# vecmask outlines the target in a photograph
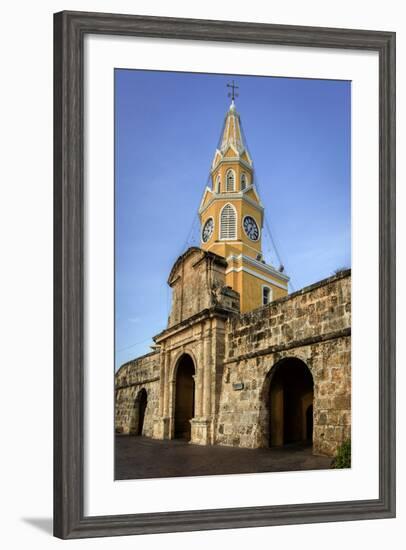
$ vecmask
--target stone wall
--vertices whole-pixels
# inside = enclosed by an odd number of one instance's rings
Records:
[[[138,425],[138,415],[137,398],[143,387],[147,393],[147,404],[142,434],[149,437],[153,437],[153,427],[154,419],[158,413],[159,401],[159,376],[160,354],[158,350],[150,353],[125,364],[118,370],[115,376],[115,429],[116,433],[129,434],[135,432]]]
[[[312,373],[314,385],[313,445],[315,453],[332,456],[341,442],[350,436],[351,382],[351,279],[349,270],[339,274],[247,314],[231,316],[226,325],[226,344],[223,380],[217,428],[216,443],[254,448],[268,445],[270,416],[269,390],[274,367],[289,358],[297,358],[304,362]]]
[[[254,354],[278,346],[289,347],[301,341],[316,339],[322,336],[328,337],[335,332],[349,329],[351,325],[351,280],[350,271],[346,270],[339,274],[312,285],[244,315],[235,315],[230,318],[227,325],[226,344],[226,361],[231,360],[249,353]]]

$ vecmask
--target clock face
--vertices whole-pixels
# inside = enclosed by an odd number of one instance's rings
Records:
[[[206,243],[207,242],[209,241],[213,233],[214,227],[214,223],[213,218],[209,218],[204,225],[202,232],[202,241]]]
[[[249,239],[253,241],[257,241],[259,237],[259,229],[257,224],[254,218],[250,216],[246,216],[244,219],[243,223],[243,227],[245,232]]]

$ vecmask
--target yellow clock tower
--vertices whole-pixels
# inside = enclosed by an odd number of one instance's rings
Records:
[[[246,146],[241,128],[240,117],[236,110],[234,98],[234,83],[232,84],[232,101],[225,120],[224,128],[219,146],[215,153],[211,168],[211,185],[206,188],[199,209],[199,214],[201,225],[201,247],[205,250],[213,252],[227,259],[226,284],[240,293],[241,312],[247,312],[288,294],[289,277],[271,265],[264,262],[261,243],[264,218],[264,210],[255,183],[253,164]]]

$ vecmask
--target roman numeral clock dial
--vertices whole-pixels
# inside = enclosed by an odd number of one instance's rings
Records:
[[[213,218],[209,218],[206,222],[203,228],[202,235],[202,241],[205,242],[205,243],[209,241],[211,237],[213,232],[214,226]]]
[[[253,217],[249,216],[245,216],[243,223],[243,227],[246,234],[249,239],[253,241],[257,241],[259,237],[259,229],[257,224]]]

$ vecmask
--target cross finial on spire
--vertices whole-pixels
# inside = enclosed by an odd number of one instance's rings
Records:
[[[235,92],[236,89],[239,89],[239,86],[235,85],[234,81],[233,79],[232,84],[227,83],[227,87],[231,88],[232,90],[232,92],[230,92],[229,91],[228,96],[231,97],[233,102],[234,102],[235,97],[238,97],[238,93]]]

